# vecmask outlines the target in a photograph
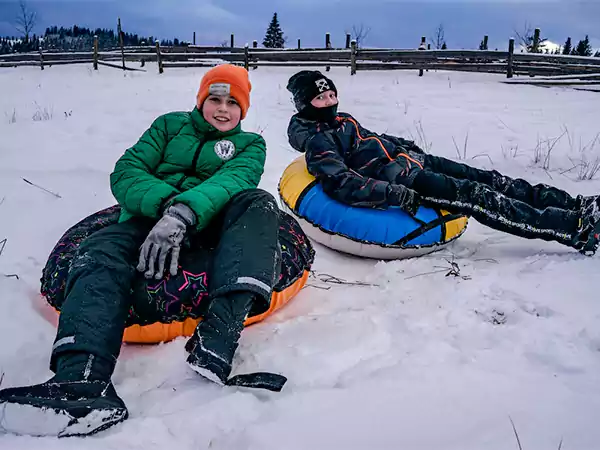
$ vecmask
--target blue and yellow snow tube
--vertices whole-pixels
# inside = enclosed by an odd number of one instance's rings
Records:
[[[462,235],[466,229],[468,219],[461,215],[450,214],[446,211],[424,207],[420,207],[415,219],[395,206],[386,210],[352,207],[339,202],[326,195],[313,176],[308,173],[304,156],[300,156],[287,167],[280,180],[279,193],[282,203],[282,207],[296,218],[303,230],[311,239],[330,248],[349,254],[378,259],[400,259],[418,256],[439,250]]]

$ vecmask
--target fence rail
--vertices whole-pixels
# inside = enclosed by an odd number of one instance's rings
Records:
[[[514,53],[514,41],[510,40],[508,51],[468,50],[361,49],[357,48],[354,41],[350,48],[335,49],[331,48],[291,49],[278,50],[259,48],[182,46],[172,47],[149,46],[120,48],[103,51],[65,52],[48,51],[19,54],[0,55],[0,67],[38,66],[42,68],[54,65],[77,64],[93,64],[96,71],[98,65],[129,70],[141,70],[127,67],[126,63],[141,63],[143,68],[146,62],[157,62],[160,74],[166,68],[207,67],[226,62],[254,69],[262,67],[299,67],[303,66],[320,67],[349,67],[353,76],[357,71],[378,70],[418,70],[421,76],[426,70],[441,70],[492,73],[505,73],[509,79],[514,75],[538,76],[593,75],[600,75],[600,58],[563,55],[555,55],[531,53]],[[122,66],[110,63],[120,61]]]

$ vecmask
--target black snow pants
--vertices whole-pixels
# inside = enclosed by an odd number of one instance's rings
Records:
[[[494,171],[481,170],[441,157],[426,154],[422,155],[423,167],[414,177],[410,187],[418,193],[426,204],[442,208],[451,212],[466,215],[489,227],[525,238],[559,242],[572,247],[580,225],[581,209],[578,200],[562,190],[543,184],[532,185],[523,179],[512,179]]]
[[[141,245],[156,222],[150,219],[137,217],[125,222],[109,226],[94,233],[81,244],[73,260],[66,284],[65,299],[62,305],[57,334],[52,351],[50,368],[55,372],[57,357],[65,352],[83,352],[96,355],[115,364],[119,354],[125,327],[131,308],[140,316],[146,314],[158,321],[165,309],[158,310],[156,304],[134,304],[133,286],[135,277],[144,277],[136,269]],[[266,311],[269,306],[273,287],[280,272],[281,259],[278,238],[278,207],[272,195],[259,188],[238,193],[203,231],[198,233],[190,232],[190,248],[182,248],[180,263],[193,259],[208,271],[208,299],[236,291],[249,291],[255,294],[253,309],[258,313]]]

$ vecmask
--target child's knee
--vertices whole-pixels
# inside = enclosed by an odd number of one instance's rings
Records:
[[[277,210],[277,204],[275,199],[271,193],[261,189],[258,188],[254,189],[250,189],[240,192],[231,199],[231,203],[242,204],[249,208],[250,206],[257,207],[261,207],[273,211]]]
[[[98,236],[92,235],[82,242],[75,254],[71,264],[71,271],[84,269],[88,270],[92,270],[103,267],[107,267],[113,269],[127,269],[133,262],[137,262],[137,249],[140,245],[127,239],[121,239],[114,235],[114,239],[109,236]]]

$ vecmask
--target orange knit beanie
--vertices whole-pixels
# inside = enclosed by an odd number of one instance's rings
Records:
[[[208,71],[202,79],[199,91],[197,95],[197,107],[201,110],[203,103],[210,94],[219,95],[230,95],[238,102],[241,109],[241,119],[245,118],[250,102],[250,97],[251,85],[248,75],[248,71],[242,67],[227,64],[223,64],[215,67]]]

